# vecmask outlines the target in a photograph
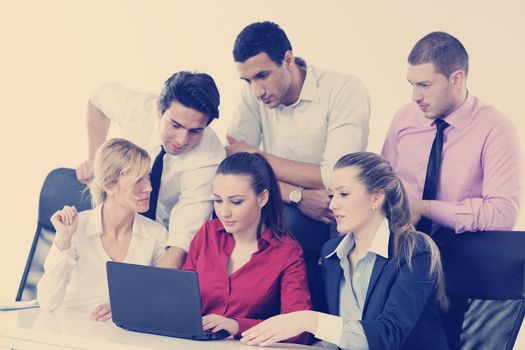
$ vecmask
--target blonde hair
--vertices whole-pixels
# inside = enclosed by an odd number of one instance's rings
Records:
[[[122,177],[126,184],[131,184],[141,178],[150,168],[150,156],[146,151],[133,143],[124,139],[114,138],[107,141],[99,147],[94,160],[94,178],[89,186],[92,202],[94,206],[101,204],[107,199],[107,194],[106,189],[117,184]],[[130,191],[132,190],[130,185]]]
[[[355,166],[360,170],[358,179],[367,189],[369,193],[384,191],[385,199],[382,208],[389,222],[391,231],[394,235],[394,254],[397,258],[402,248],[408,267],[412,268],[412,257],[419,241],[423,241],[430,255],[430,274],[436,273],[436,298],[443,310],[448,309],[448,301],[445,290],[445,282],[439,249],[430,237],[426,234],[416,231],[410,220],[410,211],[408,199],[403,185],[386,159],[372,152],[357,152],[346,155],[339,159],[333,169]]]

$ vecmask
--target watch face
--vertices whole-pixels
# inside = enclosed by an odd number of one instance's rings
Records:
[[[297,203],[301,200],[302,194],[299,190],[295,190],[290,193],[290,201]]]

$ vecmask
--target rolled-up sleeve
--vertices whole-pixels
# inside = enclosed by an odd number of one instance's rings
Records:
[[[321,177],[326,188],[328,187],[329,177],[335,163],[345,154],[366,150],[368,140],[370,109],[369,95],[363,83],[355,77],[349,76],[342,85],[333,91],[333,99],[330,103],[330,114],[327,133],[327,141],[323,156],[321,163]]]
[[[89,100],[92,105],[98,109],[108,118],[117,124],[122,131],[124,137],[136,143],[142,147],[150,147],[155,135],[158,133],[158,123],[159,117],[157,109],[157,105],[158,97],[150,93],[134,91],[123,87],[118,83],[114,82],[103,85],[92,93]]]
[[[227,134],[228,135],[237,139],[243,140],[253,147],[259,147],[261,142],[262,127],[259,110],[258,103],[251,94],[250,88],[247,84],[243,86],[241,93],[241,97],[230,124]]]

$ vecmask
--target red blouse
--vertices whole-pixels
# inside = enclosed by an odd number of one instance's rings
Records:
[[[258,241],[258,249],[251,257],[249,261],[228,277],[227,264],[235,245],[233,236],[224,229],[219,219],[206,222],[196,234],[191,244],[183,269],[198,272],[203,315],[216,314],[237,320],[239,324],[239,334],[268,318],[278,314],[311,309],[310,295],[307,284],[307,275],[302,250],[298,243],[288,235],[277,239],[268,228]],[[305,333],[286,341],[290,342],[307,343],[309,336]]]

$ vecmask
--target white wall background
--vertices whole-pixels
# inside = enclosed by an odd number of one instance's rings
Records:
[[[73,167],[86,158],[85,111],[88,94],[102,83],[116,80],[134,89],[158,92],[163,81],[173,72],[185,69],[205,71],[215,78],[221,92],[221,117],[212,126],[223,137],[238,96],[240,85],[231,53],[235,37],[244,26],[254,21],[271,20],[279,23],[288,34],[296,54],[321,67],[329,67],[359,76],[368,88],[372,99],[372,114],[368,150],[379,151],[390,120],[396,110],[410,99],[410,89],[405,76],[407,55],[414,43],[429,31],[444,30],[458,37],[466,47],[471,58],[468,85],[471,92],[507,114],[520,129],[521,137],[525,137],[525,123],[523,119],[523,85],[525,81],[525,3],[519,0],[433,1],[414,0],[396,1],[270,1],[92,0],[0,1],[0,160],[3,165],[0,171],[0,300],[14,298],[35,227],[39,189],[45,176],[51,169],[61,166]],[[525,217],[523,209],[516,229],[525,229]]]

